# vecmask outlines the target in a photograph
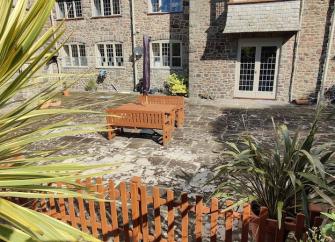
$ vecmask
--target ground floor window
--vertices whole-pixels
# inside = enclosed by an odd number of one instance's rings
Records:
[[[177,68],[182,66],[182,46],[181,42],[173,41],[161,41],[157,42],[152,42],[151,48],[152,56],[152,66],[155,67],[162,67]]]
[[[98,67],[119,67],[123,66],[124,61],[122,44],[120,43],[100,43],[98,44],[97,45],[97,63]]]
[[[63,47],[65,58],[64,65],[67,67],[73,67],[86,66],[88,65],[86,53],[86,49],[84,44],[79,44],[73,43],[71,44],[65,44]]]

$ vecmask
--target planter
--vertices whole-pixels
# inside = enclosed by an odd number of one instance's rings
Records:
[[[310,104],[310,100],[308,99],[296,99],[292,101],[294,104],[299,105],[309,105]]]
[[[296,238],[302,237],[305,232],[305,216],[302,214],[298,214],[295,218],[289,217],[284,217],[282,223],[281,229],[279,229],[278,221],[274,219],[270,219],[268,216],[268,208],[260,208],[254,201],[251,205],[251,212],[250,229],[253,237],[256,242],[274,242],[272,241],[281,242],[285,242],[287,238],[290,231],[295,231]],[[314,226],[318,227],[322,224],[322,220],[320,217],[320,213],[321,211],[320,206],[314,204],[310,204],[309,209],[310,207],[310,224]]]
[[[68,89],[64,89],[66,90],[63,90],[63,96],[70,96],[70,93]]]

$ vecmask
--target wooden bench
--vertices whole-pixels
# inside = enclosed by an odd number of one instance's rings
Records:
[[[110,140],[116,135],[113,129],[118,128],[143,129],[158,129],[163,131],[163,137],[162,142],[164,146],[171,140],[171,136],[173,129],[173,117],[166,113],[161,111],[155,111],[133,110],[124,110],[123,111],[121,107],[116,109],[106,109],[107,115],[107,122],[109,131],[108,132],[108,139]]]
[[[174,105],[176,108],[176,121],[177,127],[182,127],[184,124],[185,118],[184,105],[185,107],[184,97],[178,96],[139,96],[138,98],[138,102],[141,103],[155,104],[170,105]]]

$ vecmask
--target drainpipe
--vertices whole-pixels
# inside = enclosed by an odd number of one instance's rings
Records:
[[[131,28],[132,46],[132,52],[133,70],[133,81],[134,86],[133,88],[135,92],[138,78],[137,71],[136,57],[135,53],[136,37],[136,30],[135,23],[136,25],[135,19],[134,6],[134,0],[131,0],[130,4],[131,18]]]
[[[302,19],[304,7],[304,0],[301,0],[300,3],[299,23],[299,29],[296,35],[295,34],[294,51],[293,58],[292,71],[290,84],[289,89],[289,102],[292,102],[294,89],[294,83],[295,79],[297,62],[299,51],[300,38],[302,25]]]
[[[58,78],[59,82],[61,79],[60,74],[61,76],[61,67],[59,62],[57,58],[56,61],[57,70]],[[50,20],[52,28],[56,27],[55,26],[55,25],[53,17],[53,13],[51,10],[50,19]],[[58,42],[57,43],[56,41],[55,46],[57,50],[59,46],[58,47]],[[56,37],[54,33],[53,34],[53,38],[55,39]]]
[[[324,98],[324,90],[325,82],[327,81],[329,65],[330,57],[333,44],[334,35],[335,27],[334,29],[335,25],[334,21],[335,15],[334,7],[333,5],[332,12],[331,23],[330,27],[330,31],[328,37],[327,49],[326,53],[325,62],[323,68],[323,73],[320,85],[320,88],[318,98],[318,106],[320,106]]]

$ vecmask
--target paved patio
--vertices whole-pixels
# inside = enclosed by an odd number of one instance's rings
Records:
[[[186,109],[186,122],[183,128],[175,130],[172,140],[165,148],[156,142],[159,136],[150,130],[131,131],[123,136],[117,136],[112,141],[106,140],[106,134],[94,134],[66,137],[43,144],[44,147],[59,145],[71,145],[71,153],[88,155],[79,162],[90,164],[97,164],[120,163],[113,173],[108,175],[116,181],[129,180],[133,176],[141,176],[144,182],[150,185],[158,185],[192,193],[210,194],[214,190],[214,185],[205,185],[206,181],[213,176],[212,169],[213,165],[223,162],[218,159],[219,153],[225,148],[224,141],[237,141],[245,132],[249,132],[255,136],[261,141],[268,144],[273,134],[272,116],[277,123],[286,123],[291,130],[300,130],[304,133],[309,128],[314,116],[314,107],[302,106],[295,106],[276,102],[264,101],[236,100],[217,100],[213,101],[201,100],[187,100]],[[69,97],[62,98],[64,107],[73,107],[87,105],[89,109],[102,111],[108,107],[115,106],[136,100],[136,96],[132,94],[84,93],[74,93]],[[318,136],[319,141],[333,141],[335,136],[335,119],[326,118],[321,124]],[[81,123],[104,123],[106,119],[102,116],[92,115],[79,115],[74,122]],[[75,160],[68,160],[69,163]]]

